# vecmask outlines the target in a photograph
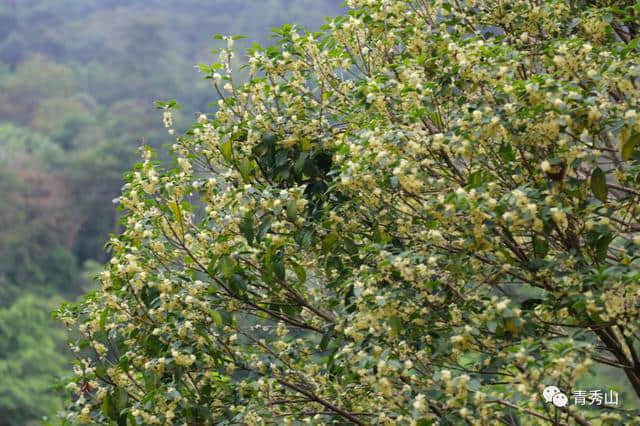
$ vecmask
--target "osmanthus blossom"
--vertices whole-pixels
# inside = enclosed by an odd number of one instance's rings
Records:
[[[145,146],[141,163],[128,176],[119,204],[126,210],[123,232],[108,243],[113,257],[100,278],[101,287],[75,305],[63,305],[57,315],[84,337],[72,345],[78,358],[69,388],[75,395],[64,416],[75,422],[127,424],[512,424],[640,424],[637,409],[640,392],[640,155],[638,7],[634,2],[348,0],[349,12],[328,22],[319,33],[307,33],[289,24],[277,30],[278,44],[268,48],[255,47],[247,52],[246,81],[237,83],[232,76],[233,38],[219,51],[220,63],[200,66],[220,98],[215,114],[201,115],[189,131],[176,137],[171,168],[160,164]],[[569,393],[587,373],[605,369],[625,385],[624,406],[595,410],[554,406],[544,401],[542,390],[549,384]],[[164,124],[174,134],[170,103],[164,105]]]

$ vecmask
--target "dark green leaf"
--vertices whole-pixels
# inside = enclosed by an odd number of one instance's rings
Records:
[[[543,302],[543,300],[538,298],[530,298],[532,299],[527,299],[522,302],[521,305],[521,309],[524,310],[531,310],[535,308],[538,305]]]
[[[229,282],[232,290],[237,294],[241,294],[245,292],[247,288],[247,285],[245,277],[240,274],[236,273],[233,273]]]
[[[324,333],[319,345],[319,348],[323,351],[327,349],[328,344],[333,336],[333,332],[334,332],[333,328],[331,328]]]
[[[254,237],[253,220],[251,212],[247,212],[242,222],[240,223],[239,228],[249,244],[252,245]]]
[[[266,132],[262,137],[262,141],[266,146],[271,147],[276,143],[277,137],[275,133],[271,132]]]
[[[602,202],[606,202],[608,194],[608,190],[606,181],[606,177],[603,171],[597,166],[593,171],[591,175],[590,184],[593,195]]]
[[[273,269],[276,277],[281,281],[285,279],[286,273],[285,269],[284,260],[282,256],[277,256],[273,263]]]
[[[296,234],[295,238],[297,243],[303,248],[309,248],[312,242],[313,238],[313,232],[311,229],[305,228],[300,230],[296,233]]]
[[[500,157],[503,161],[507,163],[511,162],[515,160],[515,155],[510,145],[506,144],[500,147],[499,152]]]
[[[608,235],[604,235],[597,240],[595,244],[595,258],[597,262],[603,262],[606,258],[608,251],[609,244],[610,244],[614,237],[610,234],[606,234]]]
[[[537,258],[544,258],[547,254],[549,249],[549,245],[547,240],[536,235],[533,239],[534,250]]]

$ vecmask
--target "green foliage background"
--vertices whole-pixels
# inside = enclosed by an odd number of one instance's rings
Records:
[[[210,51],[212,33],[248,34],[248,40],[266,42],[269,28],[291,21],[314,28],[322,24],[324,16],[338,14],[341,0],[186,0],[178,2],[166,0],[1,0],[0,5],[0,331],[0,425],[24,425],[51,414],[62,406],[54,385],[61,376],[65,362],[63,336],[48,314],[57,296],[70,300],[92,287],[90,276],[107,257],[103,246],[109,233],[117,230],[117,213],[111,201],[120,194],[122,173],[137,159],[136,148],[144,142],[158,148],[168,141],[161,119],[153,105],[155,100],[177,98],[185,106],[177,117],[177,126],[190,124],[189,116],[208,109],[214,98],[207,82],[198,76],[194,64],[213,61]]]

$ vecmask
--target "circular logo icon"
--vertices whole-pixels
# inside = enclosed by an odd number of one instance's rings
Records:
[[[568,404],[568,400],[567,396],[563,393],[559,392],[554,395],[552,399],[552,403],[557,407],[564,407]]]
[[[547,386],[543,391],[543,396],[546,402],[552,402],[553,396],[559,393],[560,393],[560,389],[558,387],[554,386]]]
[[[547,386],[543,391],[543,397],[546,402],[550,402],[557,407],[565,407],[568,403],[568,398],[565,394],[561,392],[559,388],[555,386]]]

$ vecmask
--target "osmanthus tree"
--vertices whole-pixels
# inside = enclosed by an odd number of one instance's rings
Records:
[[[219,53],[221,62],[201,67],[221,97],[216,114],[204,116],[173,145],[174,166],[164,168],[145,147],[143,162],[130,173],[119,203],[127,210],[124,233],[110,240],[113,258],[101,278],[101,288],[76,305],[62,306],[57,315],[85,336],[71,346],[78,354],[75,379],[68,386],[76,395],[67,415],[73,421],[127,424],[499,424],[628,424],[640,422],[635,406],[640,398],[640,119],[638,114],[640,63],[638,40],[640,5],[630,1],[512,1],[350,0],[348,14],[329,21],[320,33],[303,33],[294,26],[280,28],[276,46],[249,50],[246,81],[232,81],[233,37]],[[570,396],[580,378],[600,364],[620,373],[632,389],[621,396],[620,406],[589,410],[571,404],[558,408],[542,399],[542,388],[552,384]],[[163,104],[165,123],[172,132],[171,103]]]

